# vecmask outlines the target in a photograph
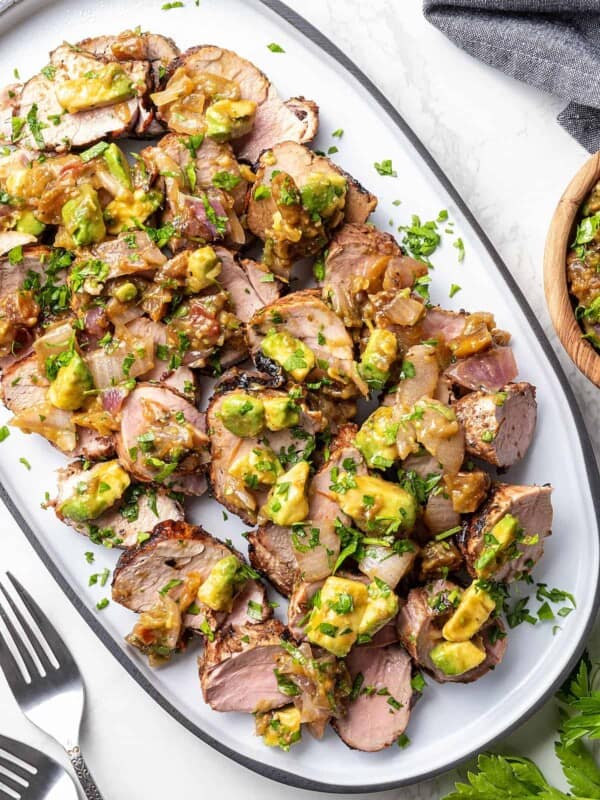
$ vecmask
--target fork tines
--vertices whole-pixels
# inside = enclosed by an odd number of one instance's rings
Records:
[[[22,744],[6,737],[0,736],[0,798],[9,798],[13,800],[13,796],[8,794],[5,790],[10,790],[20,797],[30,785],[33,777],[37,771],[36,767],[32,766],[28,763],[31,759],[27,752],[29,748]]]
[[[9,636],[4,635],[0,629],[0,665],[14,693],[19,695],[19,689],[48,676],[60,668],[60,662],[70,660],[64,644],[55,630],[37,604],[13,575],[6,573],[19,602],[9,592],[5,586],[0,583],[0,617]],[[13,613],[8,614],[7,608]]]

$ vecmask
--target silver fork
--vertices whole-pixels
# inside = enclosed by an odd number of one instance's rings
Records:
[[[0,616],[12,640],[12,647],[9,639],[0,632],[0,666],[20,708],[33,723],[60,743],[68,754],[80,783],[88,800],[103,800],[101,795],[85,763],[78,744],[79,730],[84,709],[85,695],[84,685],[77,665],[63,641],[47,618],[29,594],[11,573],[6,573],[17,595],[40,631],[35,630],[4,586],[0,583],[0,589],[20,627],[19,631],[0,601]],[[32,651],[37,658],[32,658]],[[16,656],[21,659],[21,666]]]
[[[63,767],[40,751],[15,740],[0,735],[0,800],[13,800],[14,796],[24,800],[77,800],[77,792],[71,779]],[[8,789],[14,794],[8,794]]]

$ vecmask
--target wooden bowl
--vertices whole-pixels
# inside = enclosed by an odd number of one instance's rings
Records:
[[[582,204],[593,187],[600,179],[600,151],[588,160],[571,181],[561,198],[556,209],[547,235],[544,258],[544,286],[546,299],[553,325],[560,340],[572,360],[582,373],[597,386],[600,387],[600,354],[587,340],[582,338],[582,330],[575,316],[573,303],[568,289],[566,265],[567,252],[573,239],[578,214]]]

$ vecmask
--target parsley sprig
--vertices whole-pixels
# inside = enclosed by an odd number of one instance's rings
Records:
[[[442,800],[504,800],[508,798],[520,798],[530,800],[600,800],[600,769],[593,756],[582,741],[584,737],[591,740],[600,738],[600,692],[593,690],[592,670],[588,655],[584,655],[578,666],[557,695],[565,715],[555,747],[555,751],[571,793],[566,793],[549,784],[542,772],[532,760],[523,757],[491,754],[481,754],[477,761],[477,770],[467,772],[467,783],[457,782],[454,791],[445,796]]]

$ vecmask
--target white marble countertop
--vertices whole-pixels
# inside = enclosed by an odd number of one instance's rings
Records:
[[[343,49],[389,98],[433,154],[479,220],[521,286],[555,348],[557,344],[546,309],[542,285],[542,257],[547,224],[563,188],[588,155],[554,122],[563,102],[515,82],[459,51],[423,19],[420,0],[370,0],[369,4],[358,0],[304,0],[291,4]],[[150,700],[90,631],[50,577],[4,508],[0,538],[0,569],[11,569],[44,600],[45,608],[76,655],[86,679],[89,699],[81,746],[106,800],[123,800],[202,796],[209,792],[225,798],[240,796],[246,800],[305,799],[324,795],[279,786],[231,762],[193,737]],[[511,751],[534,757],[550,777],[561,781],[551,750],[558,715],[552,703],[497,748],[503,752]],[[0,715],[3,731],[38,744],[61,759],[61,752],[22,718],[4,683],[0,680]],[[598,391],[577,372],[558,346],[560,358],[584,410],[596,449],[600,453],[600,414],[594,406]],[[384,792],[372,797],[435,800],[451,787],[450,775],[409,789]],[[170,742],[167,758],[163,742]]]

